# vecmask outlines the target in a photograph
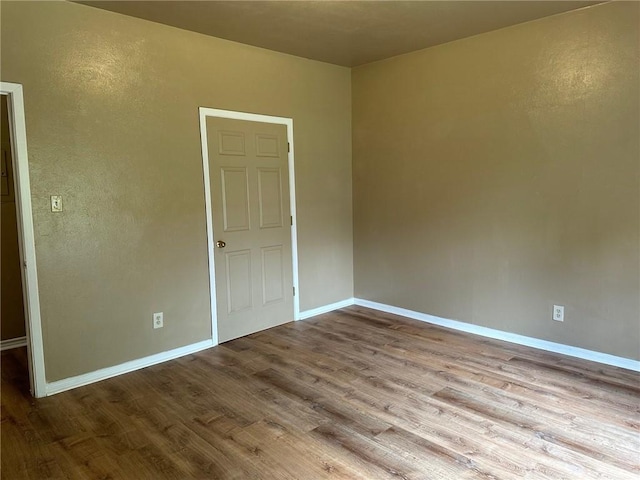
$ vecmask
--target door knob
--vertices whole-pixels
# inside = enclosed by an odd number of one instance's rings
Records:
[[[226,245],[227,244],[223,241],[216,241],[216,247],[219,248],[224,248]]]

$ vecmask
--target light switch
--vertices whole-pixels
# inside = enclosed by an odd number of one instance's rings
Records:
[[[51,201],[51,211],[54,212],[62,212],[63,210],[62,196],[58,195],[53,195],[50,197]]]

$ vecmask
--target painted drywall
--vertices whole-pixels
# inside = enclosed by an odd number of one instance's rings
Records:
[[[354,255],[356,297],[456,320],[634,359],[640,358],[639,204],[640,163],[639,3],[613,2],[492,32],[353,69]],[[552,304],[565,305],[565,322],[551,320]]]
[[[13,182],[12,154],[7,101],[7,96],[0,96],[0,141],[2,148],[3,173],[2,186],[0,221],[1,252],[0,265],[0,339],[5,340],[25,336],[25,323],[23,303],[21,272],[21,265],[19,251],[17,223],[17,215]]]
[[[23,84],[47,380],[54,381],[211,338],[203,175],[200,148],[198,109],[202,106],[294,118],[301,310],[305,310],[352,297],[351,90],[349,69],[255,48],[68,2],[2,2],[1,80]],[[63,195],[64,213],[50,213],[49,195]],[[164,328],[153,331],[150,316],[157,311],[164,311]]]

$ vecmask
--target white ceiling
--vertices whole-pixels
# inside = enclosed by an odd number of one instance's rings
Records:
[[[230,1],[84,1],[78,2],[103,9],[217,37],[303,57],[344,66],[352,67],[505,27],[596,4],[602,1],[418,1],[386,0],[370,1],[342,0],[255,1],[234,0]]]

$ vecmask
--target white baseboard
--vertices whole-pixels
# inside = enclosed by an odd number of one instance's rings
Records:
[[[46,395],[49,396],[75,388],[93,383],[160,363],[200,351],[214,346],[213,340],[206,340],[200,342],[142,358],[84,374],[49,383],[46,386]]]
[[[26,336],[18,337],[0,341],[0,351],[3,351],[15,348],[23,347],[27,345]]]
[[[516,334],[458,321],[443,318],[406,309],[356,298],[353,304],[381,311],[406,317],[455,330],[462,331],[486,337],[509,342],[542,350],[566,355],[635,371],[640,373],[640,361],[635,360],[557,343]]]
[[[312,309],[304,311],[299,314],[298,320],[302,320],[318,315],[330,312],[334,310],[346,307],[354,304],[354,298],[350,298],[331,304],[326,305]]]
[[[350,298],[339,302],[300,312],[299,320],[308,318],[352,305],[357,305],[397,315],[456,330],[552,352],[614,366],[634,371],[640,372],[640,361],[552,342],[457,321],[380,303],[356,298]],[[81,375],[46,384],[46,396],[52,395],[127,373],[200,351],[215,346],[212,340],[207,340],[175,349]],[[2,349],[15,348],[26,345],[26,337],[2,341]]]

